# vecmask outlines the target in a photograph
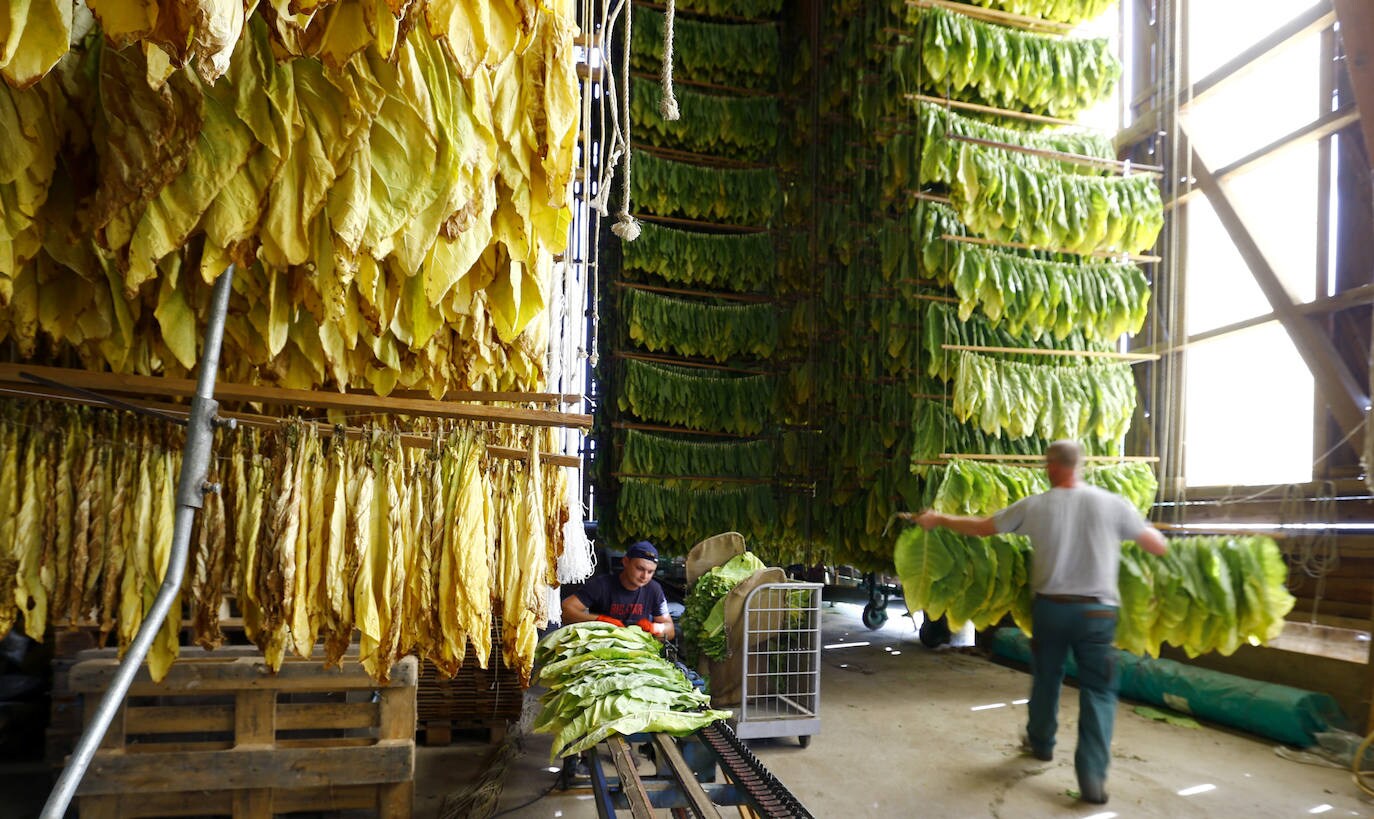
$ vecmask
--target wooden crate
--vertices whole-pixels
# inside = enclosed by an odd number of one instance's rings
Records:
[[[213,652],[185,649],[161,684],[152,683],[145,668],[140,671],[77,792],[81,819],[222,815],[250,819],[285,813],[368,809],[385,818],[411,817],[415,760],[414,728],[417,663],[410,657],[394,666],[389,684],[376,684],[356,662],[356,652],[345,659],[342,669],[326,670],[320,662],[288,660],[274,676],[254,648],[223,648]],[[119,666],[111,651],[85,652],[69,672],[68,686],[84,696],[84,712],[88,720]]]
[[[501,617],[493,616],[492,645],[487,669],[482,669],[470,658],[451,679],[442,679],[433,663],[425,662],[421,666],[417,697],[417,732],[426,746],[442,746],[450,744],[455,732],[476,731],[485,732],[490,743],[500,743],[504,738],[509,724],[519,720],[523,708],[524,692],[517,673],[506,666],[502,658],[501,639]]]

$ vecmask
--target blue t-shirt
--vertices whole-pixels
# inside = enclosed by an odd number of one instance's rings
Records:
[[[574,592],[583,602],[591,613],[597,615],[607,615],[627,624],[633,624],[642,619],[651,619],[668,614],[666,598],[658,582],[651,580],[643,587],[633,591],[625,589],[617,575],[598,575],[590,580],[580,589]]]

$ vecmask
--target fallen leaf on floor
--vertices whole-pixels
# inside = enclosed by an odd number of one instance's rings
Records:
[[[1163,710],[1147,706],[1136,706],[1133,711],[1139,715],[1152,720],[1165,722],[1178,727],[1197,729],[1201,727],[1195,719],[1172,711]]]

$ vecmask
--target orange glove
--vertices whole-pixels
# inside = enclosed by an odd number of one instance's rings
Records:
[[[623,622],[615,618],[605,615],[597,615],[595,619],[598,621],[608,623],[620,627],[626,626]]]
[[[664,624],[655,622],[646,618],[638,621],[635,625],[641,629],[657,637],[663,635],[666,629]]]

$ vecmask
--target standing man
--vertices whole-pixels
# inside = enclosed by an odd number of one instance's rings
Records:
[[[654,546],[647,541],[639,541],[628,548],[623,559],[621,572],[616,575],[598,575],[587,582],[583,587],[562,600],[563,623],[601,621],[620,626],[636,626],[665,641],[673,639],[675,631],[667,606],[666,597],[659,583],[652,579],[657,567],[658,555]]]
[[[1120,603],[1117,586],[1121,540],[1133,540],[1152,555],[1164,555],[1168,550],[1164,538],[1121,496],[1081,482],[1082,448],[1074,441],[1056,441],[1045,452],[1050,491],[1022,499],[987,518],[951,516],[929,510],[906,517],[928,530],[940,526],[971,537],[1013,532],[1029,537],[1032,547],[1030,582],[1033,594],[1032,684],[1024,749],[1040,760],[1051,760],[1055,743],[1058,704],[1067,653],[1071,648],[1077,661],[1080,690],[1079,731],[1074,763],[1083,802],[1106,804],[1105,784],[1117,698],[1117,683],[1113,643]]]

